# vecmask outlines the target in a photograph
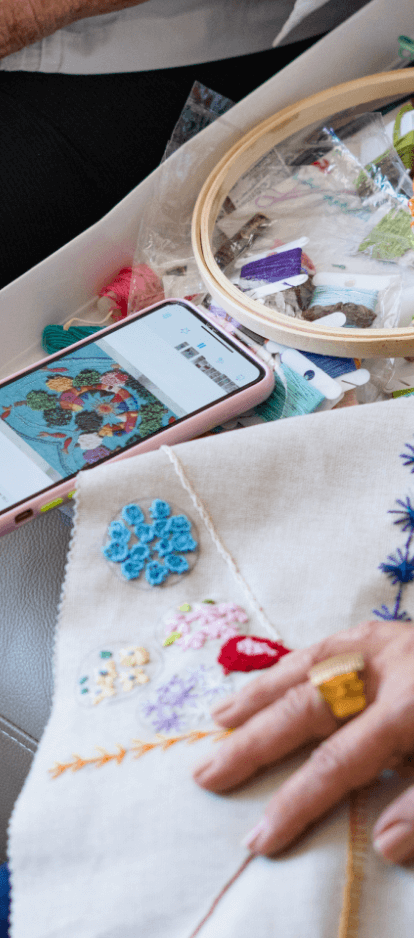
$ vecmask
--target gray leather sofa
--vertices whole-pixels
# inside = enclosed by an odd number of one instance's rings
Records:
[[[15,801],[27,775],[50,710],[52,689],[52,659],[55,624],[71,531],[68,519],[58,510],[54,510],[44,516],[27,524],[15,532],[0,538],[0,863],[6,859],[8,821]]]

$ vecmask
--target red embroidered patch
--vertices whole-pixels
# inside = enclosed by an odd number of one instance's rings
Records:
[[[217,660],[223,667],[225,674],[234,671],[248,672],[252,670],[258,670],[270,667],[291,651],[279,642],[274,642],[261,636],[238,635],[229,639],[222,647]]]

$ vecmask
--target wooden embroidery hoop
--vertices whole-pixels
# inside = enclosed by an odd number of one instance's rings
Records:
[[[382,73],[357,79],[320,92],[285,108],[256,126],[231,148],[219,162],[204,183],[195,205],[192,222],[192,246],[200,273],[213,298],[235,319],[256,332],[283,344],[302,350],[325,354],[363,358],[414,355],[414,328],[376,329],[346,328],[324,329],[320,319],[318,327],[306,321],[287,316],[248,298],[228,280],[215,261],[211,246],[211,238],[219,211],[227,195],[243,174],[271,149],[292,134],[332,115],[366,103],[405,95],[414,92],[414,68]]]

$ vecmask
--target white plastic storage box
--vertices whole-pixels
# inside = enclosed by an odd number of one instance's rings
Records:
[[[2,340],[0,344],[0,377],[5,377],[44,356],[41,346],[41,331],[49,323],[63,323],[73,316],[80,315],[85,319],[88,308],[99,290],[112,279],[119,269],[132,263],[136,242],[139,219],[150,198],[162,167],[157,169],[101,220],[41,263],[0,291],[0,312],[2,327]],[[398,36],[403,34],[414,37],[414,0],[373,0],[367,5],[238,104],[184,146],[198,151],[197,172],[185,181],[185,201],[196,196],[207,175],[229,147],[256,124],[282,108],[313,93],[348,80],[388,69],[398,63]]]

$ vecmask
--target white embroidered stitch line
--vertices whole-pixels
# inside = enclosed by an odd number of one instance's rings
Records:
[[[232,573],[234,578],[244,593],[251,609],[254,611],[261,625],[267,632],[272,639],[284,640],[267,617],[263,609],[254,595],[250,587],[243,577],[235,561],[223,543],[206,508],[189,479],[181,461],[174,451],[169,447],[164,445],[160,448],[170,460],[183,487],[189,495],[193,504],[204,523],[218,552],[225,561]]]

